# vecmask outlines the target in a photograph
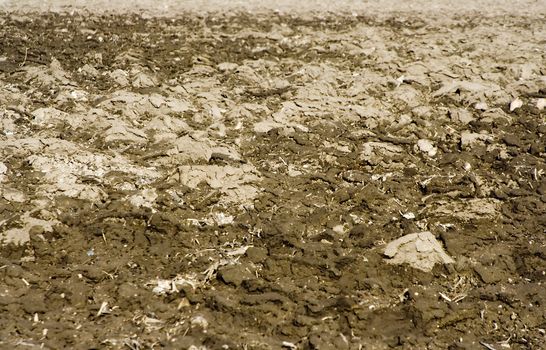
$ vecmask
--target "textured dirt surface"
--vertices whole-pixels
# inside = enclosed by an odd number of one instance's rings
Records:
[[[265,0],[203,0],[199,1],[185,0],[129,0],[125,1],[107,0],[0,0],[0,8],[9,11],[51,11],[55,12],[78,11],[98,13],[142,13],[148,16],[171,16],[183,13],[224,13],[232,11],[246,11],[263,14],[275,11],[284,14],[296,14],[300,17],[313,17],[317,15],[323,16],[328,14],[353,13],[363,14],[386,18],[396,15],[404,15],[408,17],[423,17],[428,21],[437,19],[444,22],[454,15],[479,15],[479,17],[487,17],[499,15],[506,16],[519,16],[524,15],[529,19],[534,19],[538,20],[546,15],[546,10],[543,0],[485,0],[459,1],[455,2],[448,0],[413,0],[409,1],[391,0],[339,0],[335,1],[307,0],[300,1],[286,0],[269,1]]]
[[[546,23],[540,11],[525,15],[491,12],[487,16],[471,11],[431,18],[422,12],[377,16],[350,14],[292,15],[280,13],[182,14],[169,18],[135,14],[29,13],[25,11],[0,14],[0,215],[0,348],[201,349],[541,349],[546,342],[546,67]],[[386,243],[415,240],[393,253]]]

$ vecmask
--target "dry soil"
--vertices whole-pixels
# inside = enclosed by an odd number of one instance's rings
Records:
[[[336,12],[275,11],[264,5],[261,10],[165,11],[155,17],[153,9],[125,12],[95,7],[81,8],[49,7],[33,13],[32,2],[23,1],[0,12],[0,273],[0,349],[541,349],[546,345],[546,23],[543,2],[486,7],[430,10],[408,8],[408,3],[387,2],[394,12],[382,11],[380,2]],[[401,236],[428,231],[427,240],[454,262],[421,269],[389,259],[384,247]],[[420,259],[433,256],[423,247]]]

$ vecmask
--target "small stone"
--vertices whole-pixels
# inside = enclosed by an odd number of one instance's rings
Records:
[[[335,225],[332,229],[335,233],[340,234],[340,235],[345,233],[345,229],[344,225],[340,224],[339,225]]]
[[[407,220],[411,220],[415,219],[416,216],[415,215],[413,212],[408,212],[406,213],[401,213],[401,216]]]
[[[204,330],[206,330],[208,327],[208,322],[204,317],[199,315],[200,316],[196,316],[193,318],[192,319],[190,323],[192,327],[198,327]]]
[[[430,157],[434,157],[437,153],[437,149],[430,140],[424,139],[420,139],[417,143],[416,147],[423,153],[427,154]]]
[[[488,105],[484,102],[479,102],[475,104],[475,108],[478,110],[480,110],[484,111],[488,109]]]
[[[509,109],[511,112],[518,108],[522,107],[523,103],[523,101],[521,99],[517,98],[510,103]]]

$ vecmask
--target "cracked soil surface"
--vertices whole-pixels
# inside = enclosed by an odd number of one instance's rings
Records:
[[[0,349],[475,349],[541,349],[546,343],[546,21],[539,9],[532,14],[462,11],[433,16],[418,10],[378,15],[344,12],[299,13],[264,11],[175,12],[161,16],[129,12],[8,10],[0,14],[0,272]],[[425,271],[389,261],[384,247],[395,238],[424,231],[454,261]]]

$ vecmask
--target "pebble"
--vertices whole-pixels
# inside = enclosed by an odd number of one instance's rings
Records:
[[[539,110],[543,110],[546,106],[546,98],[539,98],[537,101],[536,106]]]
[[[523,103],[521,99],[517,98],[510,103],[509,109],[511,112],[518,108],[522,107]]]
[[[421,152],[426,154],[430,157],[434,157],[437,153],[437,149],[430,140],[426,139],[419,139],[417,143],[417,147]]]

